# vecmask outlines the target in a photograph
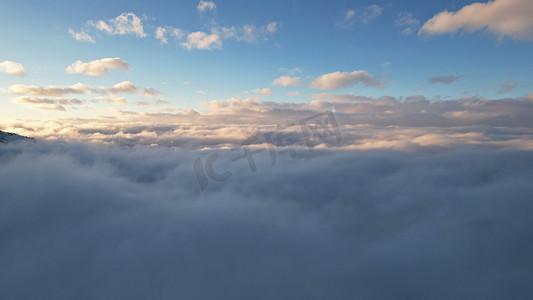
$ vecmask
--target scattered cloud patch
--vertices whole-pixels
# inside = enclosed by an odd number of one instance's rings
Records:
[[[348,29],[352,27],[355,21],[355,17],[356,11],[352,9],[348,9],[344,14],[344,18],[336,23],[337,27],[339,27],[344,29]]]
[[[372,4],[361,11],[357,11],[352,9],[348,9],[348,10],[344,12],[343,17],[334,24],[341,29],[352,29],[356,23],[366,24],[370,23],[381,15],[383,11],[383,7],[375,4]]]
[[[400,12],[397,17],[395,21],[395,25],[399,27],[402,27],[404,29],[400,32],[405,35],[408,35],[415,31],[418,27],[420,23],[417,19],[413,17],[412,13],[408,12]]]
[[[129,81],[124,81],[114,85],[110,88],[101,88],[101,90],[108,94],[129,93],[135,93],[137,92],[137,88],[134,84]]]
[[[128,105],[126,98],[122,97],[97,97],[94,99],[102,101],[106,103],[112,104],[123,105]]]
[[[497,94],[503,94],[508,93],[512,91],[517,87],[517,83],[516,82],[507,80],[503,85],[497,92]]]
[[[213,33],[209,34],[204,32],[197,31],[197,32],[190,33],[187,37],[187,41],[180,44],[184,49],[191,50],[193,49],[208,50],[222,49],[222,41],[217,33]]]
[[[275,85],[285,87],[292,86],[297,87],[301,85],[301,81],[299,77],[281,76],[273,81],[271,85]]]
[[[50,98],[34,97],[22,96],[11,100],[15,103],[22,104],[26,104],[33,108],[44,110],[66,111],[65,105],[83,105],[83,101],[76,98],[56,98],[54,99]]]
[[[201,0],[197,6],[197,8],[198,12],[203,13],[207,12],[208,11],[215,11],[217,7],[216,8],[216,4],[212,1],[209,1]]]
[[[183,38],[184,37],[184,33],[181,29],[175,28],[171,26],[167,26],[161,27],[163,26],[158,26],[156,30],[155,35],[156,39],[160,40],[160,42],[163,46],[163,44],[168,44],[168,40],[167,35],[174,38],[175,40],[179,40]]]
[[[383,10],[383,7],[375,4],[372,4],[365,9],[359,17],[362,23],[367,24],[371,22],[382,14]]]
[[[89,86],[85,85],[81,83],[78,83],[71,86],[64,87],[56,86],[32,86],[20,84],[11,85],[9,88],[9,92],[13,94],[22,95],[27,94],[31,95],[46,96],[63,96],[67,94],[82,94],[95,92],[95,89]]]
[[[162,99],[158,99],[154,101],[142,100],[137,102],[137,105],[141,106],[145,106],[153,104],[160,105],[166,104],[170,104],[170,102]]]
[[[441,83],[447,85],[448,85],[456,81],[462,77],[466,76],[464,75],[459,75],[449,74],[451,75],[447,75],[433,76],[428,78],[428,82],[431,83],[435,84],[436,83]]]
[[[87,24],[94,27],[98,30],[106,33],[110,35],[126,35],[130,34],[142,38],[146,37],[148,35],[144,32],[144,28],[142,22],[138,16],[131,12],[127,13],[123,13],[115,18],[107,21],[102,20],[96,21],[89,20]]]
[[[68,31],[71,36],[76,40],[79,41],[83,41],[93,43],[95,43],[95,39],[86,32],[83,31],[79,32],[75,32],[74,30],[70,29]]]
[[[296,91],[291,91],[293,92],[287,92],[286,95],[289,96],[300,96],[300,93]]]
[[[260,94],[264,96],[272,96],[272,90],[269,88],[260,88],[252,90],[253,93]]]
[[[162,94],[158,91],[152,88],[144,88],[142,93],[144,96],[151,97],[160,97],[161,95]]]
[[[85,63],[79,60],[74,63],[65,69],[68,74],[84,74],[92,76],[96,76],[109,75],[109,69],[117,69],[128,70],[128,64],[124,61],[118,57],[113,58],[105,58]]]
[[[276,22],[272,22],[268,24],[263,26],[257,26],[253,24],[246,24],[238,27],[234,26],[224,27],[215,28],[215,32],[220,34],[221,38],[226,39],[234,39],[238,41],[243,41],[249,43],[257,43],[261,41],[267,40],[269,36],[275,33],[282,27],[281,23]]]
[[[202,28],[210,28],[208,32],[204,29],[200,30],[184,30],[170,26],[156,26],[152,24],[147,24],[146,28],[150,29],[155,27],[154,34],[155,39],[159,41],[161,45],[168,44],[170,38],[180,42],[181,47],[188,50],[198,49],[201,50],[209,50],[222,49],[223,40],[233,40],[256,44],[262,41],[266,41],[272,35],[276,33],[282,28],[282,24],[278,22],[271,22],[265,25],[260,26],[253,24],[246,24],[239,26],[218,26],[216,21],[212,20],[209,24],[205,24]],[[104,32],[110,35],[134,35],[140,38],[148,36],[142,21],[152,21],[155,19],[144,15],[142,20],[138,16],[131,12],[127,13],[125,12],[113,19],[96,21],[90,20],[86,22],[83,30],[79,34],[69,28],[70,35],[77,40],[95,43],[95,39],[88,33],[90,30]],[[197,7],[199,12],[204,12],[217,10],[214,2],[201,0]]]
[[[384,86],[384,82],[376,77],[370,75],[367,71],[363,70],[359,70],[351,72],[339,72],[339,71],[322,75],[322,76],[315,78],[311,83],[311,88],[319,89],[324,90],[339,90],[340,88],[344,88],[354,86],[360,83],[368,87],[378,87],[380,88]]]

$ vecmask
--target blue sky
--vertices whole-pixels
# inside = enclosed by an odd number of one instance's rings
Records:
[[[99,95],[78,95],[82,101],[91,101],[91,109],[42,110],[12,100],[23,95],[10,93],[10,87],[19,84],[30,86],[70,86],[79,82],[92,87],[109,87],[126,80],[139,88],[152,88],[160,92],[159,96],[148,98],[139,94],[117,95],[126,98],[128,110],[139,111],[162,108],[134,105],[140,101],[169,101],[163,105],[168,108],[202,110],[201,102],[254,96],[252,90],[260,88],[271,89],[271,94],[260,95],[262,101],[289,102],[304,102],[312,100],[312,95],[326,91],[312,87],[311,82],[322,75],[337,72],[365,71],[371,79],[379,81],[380,85],[369,85],[356,81],[325,92],[335,94],[351,94],[370,97],[391,96],[399,98],[417,95],[444,100],[475,96],[492,99],[527,96],[533,89],[533,71],[531,23],[520,24],[525,35],[517,36],[516,32],[505,32],[502,37],[490,30],[490,20],[483,21],[486,26],[478,30],[468,30],[468,24],[456,31],[417,33],[426,22],[444,10],[457,12],[475,1],[295,1],[214,1],[212,5],[200,12],[198,1],[153,1],[138,3],[127,1],[2,1],[0,12],[0,33],[2,37],[0,60],[18,63],[24,67],[24,77],[0,72],[0,110],[8,119],[78,117],[107,114],[110,104],[98,103],[93,99]],[[87,63],[106,58],[118,58],[128,64],[128,70],[110,69],[107,75],[67,74],[64,70],[78,60]],[[130,13],[139,18],[145,37],[132,32],[124,34],[108,33],[87,22],[103,20],[107,25],[120,15]],[[194,32],[219,35],[220,43],[206,49],[186,48],[187,37]],[[167,45],[156,38],[157,27],[181,30],[180,40],[167,35]],[[285,87],[271,84],[281,76],[300,77],[301,85]],[[221,29],[233,27],[234,36],[224,38]],[[74,39],[76,33],[85,33],[93,42]],[[247,25],[253,29],[252,37],[247,39],[242,33]],[[527,1],[513,0],[515,9]],[[299,92],[300,96],[288,96],[287,92]]]

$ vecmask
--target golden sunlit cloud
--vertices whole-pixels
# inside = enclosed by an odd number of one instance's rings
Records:
[[[22,76],[26,75],[25,74],[25,70],[22,64],[5,60],[7,61],[0,62],[0,73],[5,73],[13,75]]]
[[[71,74],[84,74],[92,76],[96,76],[109,75],[109,69],[117,69],[128,70],[128,64],[124,61],[117,57],[114,58],[105,58],[97,60],[92,61],[85,63],[79,60],[78,60],[71,65],[66,68],[66,73]]]

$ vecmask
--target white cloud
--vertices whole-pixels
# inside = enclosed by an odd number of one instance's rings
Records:
[[[300,78],[299,77],[281,76],[273,81],[272,84],[272,85],[276,85],[284,87],[293,86],[297,87],[300,86],[301,82]]]
[[[84,74],[92,76],[100,76],[109,74],[109,69],[117,69],[128,70],[128,64],[124,61],[117,57],[115,58],[105,58],[85,63],[79,60],[74,63],[66,68],[66,72],[70,74]]]
[[[7,61],[0,62],[0,73],[6,73],[11,75],[24,76],[25,74],[25,70],[22,64],[5,60]]]
[[[89,35],[88,33],[83,31],[78,33],[74,32],[74,30],[70,29],[68,31],[71,36],[78,41],[84,41],[92,43],[96,43],[95,42],[94,38]]]
[[[92,26],[101,31],[105,32],[111,35],[122,35],[131,34],[135,35],[140,38],[146,37],[147,35],[144,31],[143,25],[139,17],[134,14],[135,13],[129,12],[131,13],[123,13],[115,18],[107,21],[101,20],[95,22],[91,20],[86,23]]]
[[[198,32],[200,31],[191,33],[187,37],[187,41],[180,43],[182,47],[188,50],[196,49],[207,50],[222,49],[222,41],[217,33],[208,34],[204,32]]]
[[[300,93],[296,91],[291,91],[293,92],[287,92],[286,95],[289,96],[300,96]]]
[[[413,13],[407,12],[400,12],[397,17],[395,21],[395,25],[399,27],[403,27],[404,28],[401,33],[407,35],[413,33],[419,25],[419,20],[415,19],[412,14]]]
[[[361,83],[369,87],[383,87],[384,83],[377,78],[370,75],[367,71],[363,70],[357,70],[359,71],[347,72],[335,72],[323,75],[317,78],[312,81],[311,86],[313,88],[324,90],[336,90],[356,85],[356,84]]]
[[[168,44],[168,40],[165,36],[166,32],[166,30],[164,27],[158,26],[156,30],[155,35],[156,39],[160,40],[161,44]]]
[[[89,21],[88,24],[90,24],[94,26],[97,29],[101,31],[103,31],[109,34],[113,34],[113,30],[112,26],[108,25],[105,21],[101,20],[100,20],[95,23],[92,23],[92,21]]]
[[[509,36],[517,39],[533,41],[533,1],[527,0],[496,0],[485,3],[478,2],[465,6],[456,12],[443,11],[433,17],[425,23],[419,31],[419,35],[430,35],[453,34],[461,30],[468,32],[473,32],[483,30],[497,35],[500,40],[505,36]]]
[[[282,26],[282,24],[277,22],[272,22],[270,23],[259,27],[253,24],[246,24],[239,27],[232,26],[228,27],[222,27],[214,28],[215,32],[220,34],[222,39],[234,39],[238,41],[244,41],[250,43],[257,43],[261,41],[267,40],[268,36],[269,36],[277,32]]]
[[[156,30],[155,35],[156,39],[160,40],[161,44],[168,44],[168,40],[167,35],[168,34],[175,39],[178,40],[183,38],[184,34],[182,30],[171,26],[167,26],[161,27],[163,26],[158,26]]]
[[[272,96],[272,90],[269,88],[260,88],[252,90],[252,92],[257,93],[255,94],[260,94],[264,96]]]
[[[372,4],[363,10],[359,12],[355,10],[351,9],[346,10],[343,15],[342,19],[338,20],[335,24],[338,28],[345,29],[351,29],[354,25],[356,23],[368,24],[370,23],[381,15],[383,11],[383,7],[375,4]]]
[[[201,0],[197,6],[197,10],[201,13],[203,13],[207,11],[212,11],[216,10],[216,5],[213,1],[209,1]]]

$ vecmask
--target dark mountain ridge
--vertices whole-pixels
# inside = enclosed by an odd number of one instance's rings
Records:
[[[7,143],[11,142],[27,140],[28,141],[35,141],[34,138],[27,137],[23,136],[13,133],[6,132],[0,131],[0,143]]]

